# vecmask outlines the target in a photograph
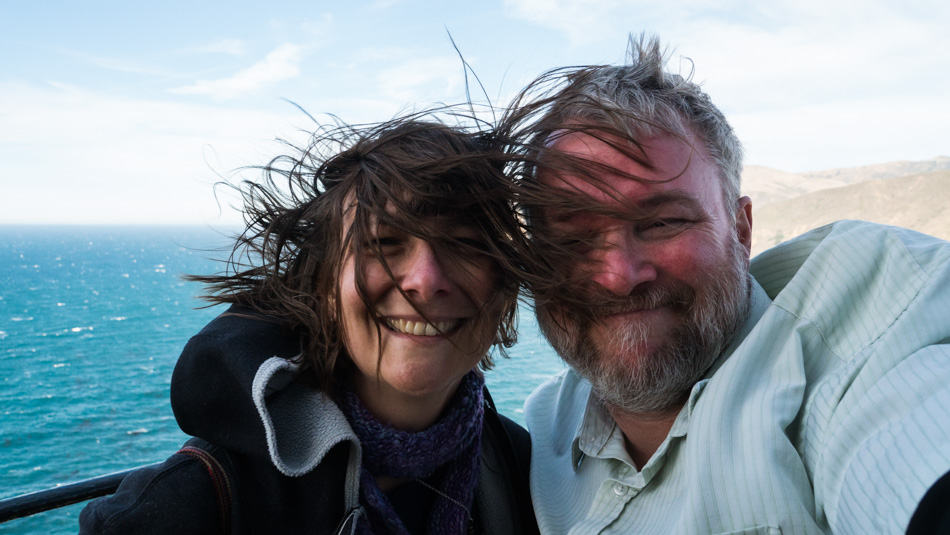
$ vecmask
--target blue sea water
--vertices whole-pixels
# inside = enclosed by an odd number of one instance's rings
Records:
[[[199,285],[181,280],[181,274],[217,272],[229,239],[204,227],[110,227],[0,226],[0,419],[0,499],[159,461],[176,451],[187,437],[177,427],[168,401],[171,371],[186,340],[224,309],[220,307],[200,308]],[[488,373],[487,381],[500,411],[523,424],[521,406],[528,392],[564,367],[540,336],[531,312],[520,311],[519,343],[509,351],[512,359],[497,359],[496,368]],[[38,515],[0,524],[0,534],[75,534],[82,503]]]

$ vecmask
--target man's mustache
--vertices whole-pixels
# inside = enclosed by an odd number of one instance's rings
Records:
[[[593,288],[589,288],[583,294],[587,303],[590,316],[595,320],[604,318],[611,315],[638,312],[665,307],[669,307],[678,312],[685,312],[691,308],[695,299],[695,291],[687,285],[680,283],[668,283],[666,284],[652,284],[642,288],[638,287],[635,291],[625,296],[621,296]]]

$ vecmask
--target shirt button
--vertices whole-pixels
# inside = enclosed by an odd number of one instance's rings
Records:
[[[614,491],[617,496],[622,496],[626,493],[627,489],[627,487],[621,484],[617,484],[614,488]]]

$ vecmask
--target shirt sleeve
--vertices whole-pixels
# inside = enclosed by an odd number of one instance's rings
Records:
[[[829,516],[834,533],[897,533],[904,532],[927,491],[950,469],[950,386],[950,375],[947,370],[950,357],[948,346],[931,346],[908,356],[864,394],[864,398],[840,418],[842,428],[852,430],[856,445],[845,463],[834,516]],[[838,440],[847,440],[846,433],[836,433]],[[839,446],[833,450],[842,451],[844,447]]]

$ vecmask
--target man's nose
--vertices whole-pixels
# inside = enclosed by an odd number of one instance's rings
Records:
[[[441,293],[447,293],[453,284],[434,247],[427,241],[415,238],[406,258],[401,267],[402,273],[400,284],[404,292],[424,300],[430,299]]]
[[[657,277],[657,271],[655,266],[649,258],[646,246],[638,243],[635,237],[617,234],[603,247],[594,252],[594,261],[592,267],[591,280],[606,290],[616,295],[629,295],[638,285],[655,281]]]

